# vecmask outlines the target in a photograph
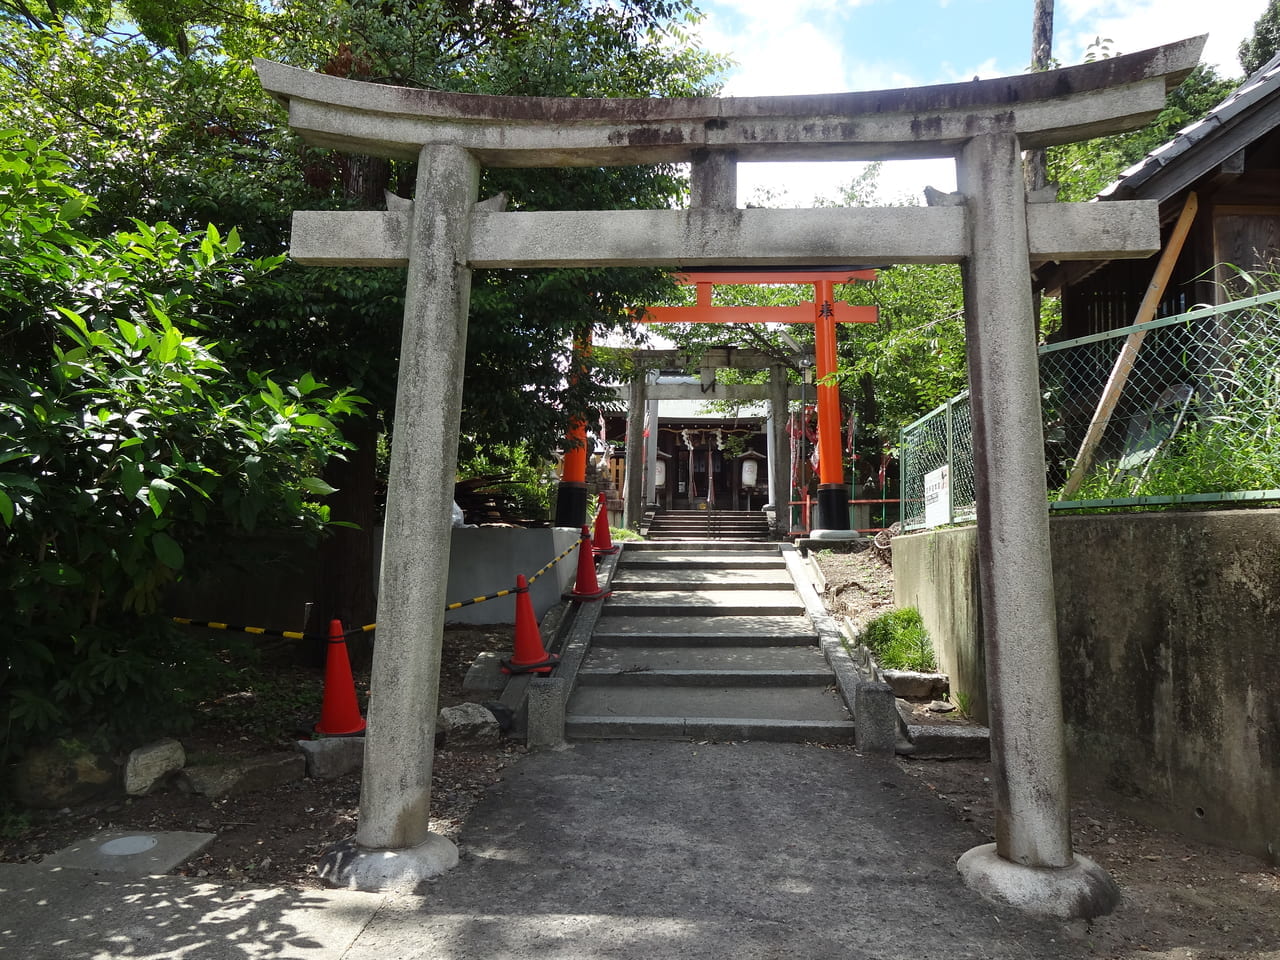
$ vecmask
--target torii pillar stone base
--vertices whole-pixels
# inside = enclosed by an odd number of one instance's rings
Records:
[[[416,847],[384,850],[364,848],[351,840],[338,844],[323,855],[318,866],[318,875],[328,886],[373,892],[412,893],[422,881],[437,877],[456,866],[459,861],[458,849],[450,840],[437,834],[428,834],[427,839]]]
[[[999,855],[995,843],[973,847],[958,859],[957,866],[965,884],[989,900],[1007,904],[1032,914],[1067,920],[1076,919],[1090,920],[1111,913],[1120,902],[1121,891],[1103,868],[1088,858],[1076,853],[1070,866],[1049,868],[1016,864]]]

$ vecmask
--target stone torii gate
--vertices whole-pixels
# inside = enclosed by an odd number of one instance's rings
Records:
[[[1195,67],[1205,38],[1043,73],[914,89],[788,97],[603,100],[475,96],[361,83],[259,61],[256,69],[265,89],[288,105],[290,125],[314,146],[418,161],[412,207],[382,212],[296,212],[290,252],[302,264],[409,265],[372,685],[358,831],[353,845],[330,856],[323,867],[333,881],[372,890],[439,873],[457,861],[451,843],[428,832],[428,809],[471,268],[598,266],[716,267],[960,262],[964,272],[967,348],[974,429],[981,592],[989,686],[997,842],[968,851],[958,864],[967,882],[987,896],[1058,916],[1093,916],[1113,908],[1117,893],[1108,876],[1071,847],[1030,265],[1037,262],[1148,256],[1159,248],[1158,210],[1153,201],[1066,205],[1024,191],[1020,152],[1132,129],[1157,115],[1168,91]],[[924,208],[737,209],[736,164],[741,161],[868,160],[953,156],[960,190],[950,204]],[[477,200],[479,168],[594,166],[692,162],[692,206],[685,210],[508,212]]]

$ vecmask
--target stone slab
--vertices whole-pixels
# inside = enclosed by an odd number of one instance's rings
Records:
[[[622,615],[655,616],[797,616],[804,613],[804,606],[793,590],[741,590],[735,591],[703,590],[697,591],[660,590],[617,594],[604,605],[603,616],[607,618]]]
[[[199,854],[216,838],[216,834],[188,832],[138,831],[108,830],[73,844],[44,858],[40,866],[93,871],[138,877],[169,873],[178,865]]]
[[[810,687],[692,687],[602,686],[580,685],[570,698],[568,712],[571,718],[586,716],[688,717],[748,719],[849,721],[849,715],[837,697],[825,689]]]
[[[667,589],[672,590],[704,588],[723,590],[729,589],[790,590],[794,585],[782,569],[770,574],[767,568],[754,567],[736,568],[715,567],[664,569],[633,569],[625,566],[613,582],[614,590],[646,590]]]
[[[625,616],[609,617],[602,619],[594,635],[594,643],[615,646],[640,644],[684,646],[692,643],[735,645],[739,646],[816,645],[816,636],[812,624],[806,617],[765,615],[745,616],[641,616],[629,614]]]
[[[825,670],[827,677],[832,676],[816,646],[634,646],[618,647],[593,645],[586,667],[591,670],[615,672],[621,671],[718,670],[773,672],[803,670]]]
[[[852,721],[821,720],[775,720],[755,718],[691,717],[673,717],[578,716],[570,718],[566,724],[566,734],[573,739],[655,739],[660,740],[689,739],[722,741],[853,743],[857,737]]]
[[[936,725],[922,725],[912,724],[907,726],[909,745],[900,744],[897,749],[898,753],[921,758],[946,759],[957,759],[966,758],[984,760],[990,757],[990,730],[985,727],[954,724]]]
[[[585,668],[579,672],[579,684],[608,686],[623,685],[646,687],[665,686],[688,687],[706,687],[730,685],[738,687],[799,686],[827,686],[833,682],[832,672],[823,666],[809,668],[789,669],[757,669],[734,670],[721,667],[714,668],[664,669],[635,668],[613,669]]]

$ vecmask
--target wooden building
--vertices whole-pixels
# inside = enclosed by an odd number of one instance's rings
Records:
[[[1159,201],[1163,240],[1167,240],[1190,191],[1197,193],[1199,210],[1155,316],[1175,316],[1197,305],[1222,303],[1245,295],[1228,263],[1249,271],[1272,269],[1280,253],[1280,59],[1276,56],[1201,120],[1183,129],[1177,137],[1147,155],[1098,196],[1097,202],[1140,199]],[[1063,324],[1054,340],[1066,340],[1132,325],[1153,273],[1155,257],[1147,260],[1104,260],[1040,265],[1035,271],[1036,282],[1046,293],[1062,297]]]

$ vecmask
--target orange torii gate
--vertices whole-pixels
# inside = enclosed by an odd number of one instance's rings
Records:
[[[818,424],[819,476],[817,528],[833,531],[850,531],[849,491],[845,481],[840,442],[841,429],[839,388],[835,381],[837,362],[835,323],[875,323],[878,319],[878,307],[852,305],[834,300],[834,285],[875,280],[875,269],[842,267],[816,267],[792,269],[756,270],[713,269],[681,271],[675,275],[678,282],[696,287],[696,304],[686,306],[646,307],[636,318],[648,323],[810,323],[815,324]],[[745,285],[813,285],[815,292],[813,303],[788,306],[713,305],[714,286]]]

